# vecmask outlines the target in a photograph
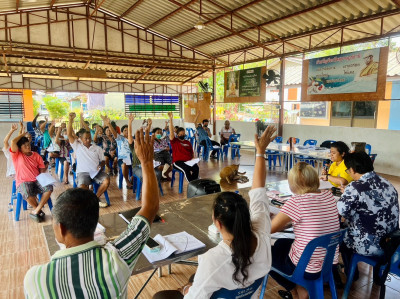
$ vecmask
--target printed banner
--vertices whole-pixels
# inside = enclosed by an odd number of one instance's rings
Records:
[[[261,96],[261,67],[257,68],[249,69],[244,70],[234,71],[227,73],[227,81],[225,93],[225,98],[250,97],[257,97]]]
[[[313,59],[309,60],[308,83],[307,94],[331,94],[354,93],[377,92],[377,80],[379,64],[380,48],[369,50],[349,53]]]

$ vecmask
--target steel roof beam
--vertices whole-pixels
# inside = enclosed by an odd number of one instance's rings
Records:
[[[132,11],[142,2],[143,2],[143,0],[139,0],[135,3],[124,12],[120,17],[122,18],[124,17]]]
[[[245,40],[253,44],[254,45],[264,49],[272,53],[277,54],[279,54],[278,53],[271,49],[263,45],[257,41],[255,41],[247,37],[232,29],[221,24],[216,21],[211,21],[214,23],[225,30],[230,32],[234,35],[236,35]],[[184,8],[185,9],[195,13],[198,13],[195,11],[187,7],[182,7],[184,6],[178,2],[174,0],[168,0],[171,2],[175,4]],[[204,18],[208,20],[212,20],[213,19],[206,17],[208,16],[203,16]]]
[[[206,21],[205,24],[206,25],[210,23],[214,22],[230,14],[231,13],[235,13],[248,7],[263,1],[265,0],[254,0],[250,2],[239,7],[235,9],[234,9],[228,13],[222,14],[221,15],[217,17]],[[174,39],[175,39],[183,35],[187,34],[196,30],[195,28],[191,28],[191,29],[184,31],[172,37]]]
[[[276,22],[280,21],[297,16],[301,14],[309,12],[341,1],[343,0],[332,0],[327,2],[296,12],[273,20],[271,20],[266,22],[258,25],[254,25],[248,28],[238,31],[236,32],[242,34],[243,33],[260,28],[264,26],[272,24]],[[221,40],[235,36],[236,34],[233,33],[219,38],[215,40],[211,40],[197,45],[194,47],[199,47],[212,43],[216,42],[220,42]],[[277,39],[281,39],[278,35],[273,36]],[[268,32],[266,32],[270,35],[272,34]]]
[[[199,0],[190,0],[190,1],[186,3],[182,6],[181,6],[175,10],[158,20],[146,27],[149,28],[154,27],[156,25],[168,19],[174,15],[178,13],[184,9],[191,4]]]

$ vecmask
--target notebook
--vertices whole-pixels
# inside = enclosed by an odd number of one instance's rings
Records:
[[[184,231],[182,232],[173,234],[165,236],[157,235],[153,238],[160,246],[160,251],[156,252],[150,252],[146,250],[143,250],[143,254],[145,255],[149,262],[153,263],[158,261],[163,260],[175,254],[179,254],[187,252],[205,247],[205,244],[200,241],[193,236]]]

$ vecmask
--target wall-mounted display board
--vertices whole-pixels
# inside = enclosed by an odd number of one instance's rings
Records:
[[[240,103],[261,102],[265,102],[266,85],[266,81],[263,77],[266,71],[266,67],[257,67],[259,68],[248,69],[229,72],[225,73],[224,82],[224,103]]]
[[[200,111],[200,115],[197,121],[200,122],[204,119],[211,119],[211,107],[210,109],[211,102],[211,93],[190,93],[188,94],[182,94],[182,98],[184,107],[184,121],[187,122],[193,123],[197,115]]]
[[[327,102],[304,102],[300,104],[300,117],[303,118],[321,118],[326,119],[327,117]]]
[[[302,89],[302,96],[301,100],[305,102],[312,101],[370,101],[383,100],[385,95],[386,78],[388,58],[388,47],[381,48],[342,54],[308,60],[304,61],[303,66]]]

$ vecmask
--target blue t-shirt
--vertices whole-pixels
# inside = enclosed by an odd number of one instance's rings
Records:
[[[209,138],[207,132],[203,129],[205,128],[198,126],[200,127],[197,127],[198,142],[200,143],[204,140],[208,140]]]
[[[122,136],[123,135],[118,135],[116,139],[118,150],[118,158],[119,160],[123,159],[127,159],[130,158],[130,149],[128,139]]]

